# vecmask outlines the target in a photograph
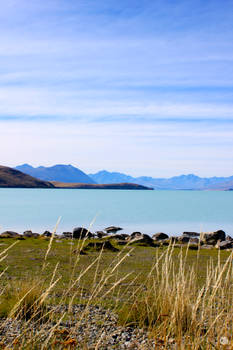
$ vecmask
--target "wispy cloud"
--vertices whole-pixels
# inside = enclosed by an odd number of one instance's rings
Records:
[[[165,117],[185,119],[189,122],[189,118],[198,119],[203,118],[212,120],[216,118],[233,120],[233,104],[229,103],[222,104],[210,103],[196,103],[160,101],[155,97],[155,101],[141,98],[135,99],[131,96],[125,97],[118,93],[111,92],[106,90],[102,91],[89,90],[85,91],[80,90],[74,91],[69,90],[63,91],[56,89],[51,90],[49,87],[40,88],[26,87],[19,86],[17,87],[10,87],[0,88],[0,115],[12,117],[19,115],[19,119],[23,116],[49,116],[60,117],[82,120],[91,121],[103,121],[106,117],[115,119],[119,116],[119,123],[123,118],[137,120],[151,120],[151,121]]]
[[[106,1],[74,1],[54,0],[42,1],[10,0],[1,4],[0,23],[0,133],[6,148],[0,154],[2,160],[18,162],[18,158],[12,152],[10,139],[14,138],[23,161],[30,161],[34,159],[24,142],[20,143],[18,133],[23,133],[28,140],[31,134],[38,144],[34,146],[38,161],[44,159],[43,154],[47,146],[51,151],[49,162],[65,162],[69,152],[70,162],[80,159],[84,166],[88,166],[85,154],[93,155],[102,168],[111,166],[113,170],[127,170],[129,162],[133,162],[129,168],[136,172],[155,175],[158,163],[163,175],[182,172],[187,161],[190,171],[203,171],[203,163],[209,173],[218,171],[218,161],[214,166],[214,157],[220,159],[220,154],[225,154],[221,163],[222,175],[232,173],[229,164],[232,159],[233,142],[231,136],[233,116],[233,3],[229,0],[220,1],[215,0],[202,2],[189,0],[164,1],[134,0]],[[145,153],[150,160],[156,156],[156,166],[144,164]],[[82,129],[82,134],[73,134],[73,129]],[[120,148],[120,155],[109,156]],[[63,130],[65,142],[60,147]],[[96,154],[94,149],[99,149],[100,155]],[[48,137],[47,128],[53,135]],[[75,152],[76,148],[83,151]]]
[[[60,163],[62,158],[63,163],[75,165],[88,172],[97,171],[102,167],[114,171],[122,171],[134,175],[140,175],[169,176],[193,172],[193,168],[198,175],[222,175],[224,166],[224,173],[231,175],[233,156],[231,147],[233,135],[232,129],[216,125],[209,126],[204,128],[198,124],[182,124],[166,123],[148,124],[122,123],[116,122],[109,126],[109,124],[92,123],[88,125],[84,122],[62,122],[56,123],[51,120],[43,124],[39,121],[31,123],[25,121],[10,123],[5,121],[1,122],[0,138],[7,152],[1,151],[1,163],[13,166],[24,160],[34,165]]]

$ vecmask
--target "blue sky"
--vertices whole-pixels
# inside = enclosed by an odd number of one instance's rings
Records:
[[[133,0],[104,1],[76,0],[62,1],[51,0],[43,1],[9,0],[1,3],[0,22],[0,133],[1,143],[0,156],[1,164],[12,166],[25,162],[35,165],[51,165],[57,163],[73,164],[90,173],[103,169],[125,172],[134,175],[145,175],[159,177],[167,177],[184,173],[195,173],[202,176],[233,175],[233,1],[199,0],[142,1]]]

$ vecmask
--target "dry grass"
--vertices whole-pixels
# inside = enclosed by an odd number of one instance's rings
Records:
[[[35,278],[31,276],[5,281],[0,295],[1,315],[4,319],[2,326],[10,319],[15,318],[23,321],[23,330],[16,340],[17,349],[50,349],[79,348],[75,339],[68,335],[57,341],[58,326],[66,319],[71,317],[72,307],[77,302],[84,302],[86,306],[76,321],[77,329],[88,312],[88,306],[94,304],[109,306],[119,314],[119,322],[124,325],[131,325],[145,328],[158,345],[158,349],[168,349],[172,344],[176,344],[177,349],[199,350],[204,349],[233,349],[233,274],[232,253],[226,254],[222,260],[220,250],[216,263],[210,258],[206,259],[205,267],[200,257],[200,251],[192,252],[185,248],[178,250],[171,245],[165,249],[136,247],[131,250],[127,246],[117,252],[111,254],[107,263],[103,249],[89,258],[79,254],[87,243],[85,240],[75,241],[74,245],[66,246],[69,251],[69,268],[66,272],[70,276],[65,282],[58,256],[56,256],[56,263],[51,270],[50,256],[54,260],[53,253],[54,233],[50,240],[42,243],[47,245],[39,274]],[[138,272],[129,268],[133,262],[131,257],[132,253],[136,255],[140,249],[147,250],[153,254],[153,260],[148,262],[149,268],[143,277],[138,276]],[[56,312],[60,305],[68,304],[68,311],[61,314]],[[1,259],[6,259],[11,247],[7,247],[0,255]],[[44,325],[36,332],[32,332],[32,325]],[[57,287],[63,285],[62,293],[58,293]],[[84,286],[88,282],[88,298]],[[82,265],[83,258],[87,263]],[[2,272],[2,280],[6,270]],[[222,344],[224,338],[227,345]],[[25,243],[20,241],[18,245]],[[54,308],[48,308],[52,304]]]
[[[39,317],[41,320],[46,313],[46,305],[42,300],[43,290],[43,286],[41,285],[41,281],[34,278],[34,279],[23,281],[13,281],[6,286],[3,290],[0,300],[0,317],[7,317],[26,320],[38,319]]]
[[[121,322],[127,324],[137,324],[141,327],[147,327],[152,337],[156,339],[161,339],[165,345],[169,345],[171,339],[183,349],[213,349],[215,345],[217,349],[221,348],[221,337],[227,337],[230,346],[225,348],[233,349],[233,277],[232,253],[227,259],[224,264],[220,264],[220,251],[219,256],[218,263],[215,267],[211,259],[206,266],[206,278],[200,286],[198,275],[201,266],[197,255],[197,259],[193,265],[187,264],[188,248],[185,255],[181,251],[177,259],[172,259],[174,247],[170,246],[164,254],[158,257],[148,276],[146,284],[138,288],[133,295],[130,303],[124,305],[121,311],[120,316]]]

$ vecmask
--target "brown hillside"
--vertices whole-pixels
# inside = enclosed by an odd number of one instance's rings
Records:
[[[44,181],[39,180],[29,175],[23,173],[17,170],[10,168],[11,167],[0,166],[0,187],[9,188],[51,188],[55,187],[51,183]]]
[[[56,188],[85,189],[116,189],[135,190],[153,190],[153,188],[151,188],[144,186],[132,183],[126,183],[106,184],[96,184],[76,183],[65,183],[53,181],[51,182]]]

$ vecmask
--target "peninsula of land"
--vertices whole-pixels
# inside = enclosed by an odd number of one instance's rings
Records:
[[[54,181],[51,181],[55,188],[70,189],[110,189],[139,190],[152,190],[154,189],[146,186],[130,183],[121,183],[101,184],[97,184],[77,183],[66,183]]]

